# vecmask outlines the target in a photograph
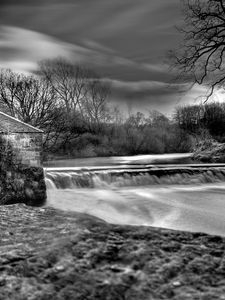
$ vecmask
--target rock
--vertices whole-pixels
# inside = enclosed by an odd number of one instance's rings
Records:
[[[195,150],[193,155],[193,159],[199,161],[207,163],[225,163],[225,145],[224,143],[220,143],[216,141],[212,140],[210,140],[204,143],[200,143],[196,149]]]
[[[57,265],[55,269],[58,271],[60,271],[60,272],[65,270],[65,267],[61,265],[58,265],[58,267]]]
[[[177,287],[181,286],[181,282],[179,281],[175,281],[171,284],[175,287]]]
[[[92,300],[149,299],[153,300],[166,299],[223,299],[225,292],[224,267],[225,238],[196,233],[181,232],[163,229],[147,227],[111,225],[96,218],[83,214],[59,211],[48,207],[32,207],[21,204],[0,206],[0,299],[19,300],[25,299],[40,300],[54,299],[59,300],[70,299],[81,300],[85,299]]]

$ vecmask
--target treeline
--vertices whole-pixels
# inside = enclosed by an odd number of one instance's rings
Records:
[[[224,118],[225,106],[217,103],[211,105],[179,107],[171,120],[157,111],[151,111],[147,114],[137,113],[124,117],[117,107],[112,107],[108,101],[108,97],[110,93],[110,85],[99,77],[96,73],[82,66],[73,65],[62,59],[41,61],[36,75],[30,76],[15,73],[10,70],[1,70],[0,75],[0,109],[13,116],[32,125],[44,130],[44,150],[46,154],[75,157],[105,156],[116,155],[128,155],[154,153],[191,152],[200,138],[206,135],[210,135],[223,141],[223,133],[225,126]]]
[[[0,75],[0,109],[13,116],[25,122],[44,130],[44,146],[45,152],[52,152],[67,151],[72,142],[76,140],[85,133],[95,133],[100,131],[102,124],[110,121],[110,114],[109,109],[106,103],[110,89],[108,83],[102,81],[93,71],[81,66],[74,66],[62,59],[40,61],[38,72],[35,76],[27,76],[23,74],[18,74],[9,70],[1,70]]]
[[[180,128],[199,139],[204,139],[204,137],[212,138],[220,142],[225,142],[225,103],[216,102],[203,105],[193,105],[182,107],[177,108],[174,118],[179,127]]]
[[[145,117],[141,112],[131,115],[125,119],[121,119],[107,124],[103,124],[101,132],[91,133],[86,133],[79,138],[79,142],[68,149],[73,149],[75,156],[83,155],[88,156],[128,155],[156,153],[161,153],[186,152],[191,151],[191,135],[187,134],[162,114],[158,112],[154,111],[149,113],[149,117]]]

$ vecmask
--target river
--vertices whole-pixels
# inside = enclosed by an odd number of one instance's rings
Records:
[[[142,155],[127,157],[95,158],[51,161],[45,164],[45,168],[48,200],[47,205],[59,209],[86,213],[102,219],[109,223],[120,224],[152,226],[188,231],[209,233],[225,236],[225,164],[197,164],[192,161],[190,154],[170,154],[166,155]]]

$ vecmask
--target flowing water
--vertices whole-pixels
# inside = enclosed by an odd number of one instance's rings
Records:
[[[161,227],[180,230],[202,232],[221,235],[225,236],[225,164],[192,164],[189,154],[171,154],[169,155],[144,155],[129,157],[122,157],[79,159],[49,162],[45,170],[48,198],[47,205],[60,209],[86,213],[100,218],[110,223],[119,224],[140,225]]]

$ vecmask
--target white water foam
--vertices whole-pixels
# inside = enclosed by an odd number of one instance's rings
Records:
[[[171,166],[139,166],[138,167],[124,166],[103,167],[61,168],[52,168],[46,172],[46,181],[48,198],[47,205],[60,209],[90,214],[111,223],[119,224],[153,226],[187,231],[200,232],[225,236],[225,165],[187,165],[179,166],[175,165]]]
[[[66,189],[62,190],[58,189],[52,189],[48,190],[48,205],[59,209],[85,213],[98,217],[110,223],[118,224],[139,225],[160,227],[186,231],[203,232],[211,234],[216,234],[225,236],[225,199],[224,186],[219,185],[211,185],[199,187],[194,186],[176,187],[167,186],[158,188],[146,187],[111,189]]]

